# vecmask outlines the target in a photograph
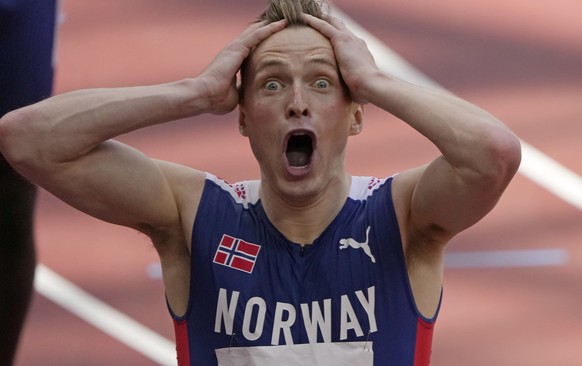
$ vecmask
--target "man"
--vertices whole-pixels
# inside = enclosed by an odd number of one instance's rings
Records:
[[[12,365],[22,327],[31,297],[35,265],[35,252],[33,234],[33,214],[36,188],[13,170],[0,154],[0,365]],[[18,1],[0,0],[0,117],[14,109],[28,105],[50,96],[52,90],[53,72],[53,46],[55,22],[55,0],[22,0]]]
[[[481,109],[450,95],[410,85],[378,70],[364,42],[353,35],[339,19],[324,15],[315,1],[272,0],[263,16],[226,47],[198,77],[156,86],[78,91],[58,96],[7,115],[0,123],[0,149],[20,172],[76,208],[101,219],[133,228],[149,235],[159,253],[169,308],[174,318],[179,364],[292,364],[429,365],[433,325],[440,305],[444,250],[451,237],[482,219],[493,207],[518,168],[520,157],[519,140],[500,122]],[[130,131],[186,117],[231,112],[238,104],[240,133],[247,138],[261,170],[260,180],[230,185],[211,174],[149,157],[111,138]],[[362,132],[365,103],[372,103],[401,119],[437,145],[442,155],[427,165],[384,179],[349,176],[344,161],[347,138]],[[233,82],[241,69],[240,90]]]

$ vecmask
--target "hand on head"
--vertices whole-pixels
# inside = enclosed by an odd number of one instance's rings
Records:
[[[358,37],[345,26],[344,22],[340,19],[330,15],[324,20],[318,18],[304,13],[303,17],[306,24],[318,31],[330,40],[340,69],[340,73],[350,92],[353,101],[360,104],[364,104],[369,103],[363,92],[362,88],[366,80],[377,72],[378,68],[370,51],[364,40]]]
[[[286,20],[270,23],[271,24],[259,23],[255,23],[248,27],[240,36],[227,46],[221,50],[212,62],[204,71],[198,79],[203,83],[205,92],[208,99],[208,113],[215,114],[225,114],[231,112],[237,105],[239,101],[239,92],[236,84],[236,76],[243,62],[248,56],[253,48],[273,34],[285,28],[286,24]]]

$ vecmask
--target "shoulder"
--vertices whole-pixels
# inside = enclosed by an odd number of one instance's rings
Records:
[[[173,193],[177,203],[179,204],[185,201],[193,200],[200,195],[204,187],[204,183],[206,179],[207,173],[195,169],[171,162],[156,160],[156,163],[162,173]]]
[[[418,236],[416,235],[424,229],[418,225],[419,221],[412,209],[412,203],[414,195],[423,174],[427,166],[422,166],[414,168],[395,175],[391,186],[394,206],[400,229],[405,251],[411,235]]]
[[[414,209],[413,205],[414,197],[421,181],[421,178],[425,172],[427,166],[423,166],[408,170],[395,176],[392,186],[392,192],[394,207],[398,222],[404,251],[408,262],[416,261],[432,262],[436,259],[442,258],[442,254],[446,245],[450,239],[450,235],[444,230],[421,215]]]
[[[410,202],[428,165],[424,165],[419,167],[413,168],[399,173],[394,176],[392,187],[392,191],[395,198],[395,204],[398,205],[397,210],[410,211]]]
[[[179,212],[179,222],[175,222],[173,226],[165,229],[172,231],[178,231],[186,238],[188,238],[190,229],[195,217],[204,187],[207,173],[182,165],[165,161],[155,160],[156,164],[162,173],[171,192],[171,197]],[[153,200],[160,198],[154,197],[149,198]],[[159,229],[165,231],[163,227]]]

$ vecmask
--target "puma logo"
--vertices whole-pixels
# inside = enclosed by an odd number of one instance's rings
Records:
[[[350,247],[354,249],[362,249],[367,256],[371,259],[372,263],[376,262],[375,258],[371,252],[370,246],[368,245],[369,233],[371,226],[368,226],[366,230],[366,240],[362,243],[358,242],[352,238],[346,238],[339,241],[340,245],[340,249],[345,249]]]

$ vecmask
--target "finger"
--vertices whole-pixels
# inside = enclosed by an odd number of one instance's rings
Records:
[[[244,37],[250,33],[251,33],[264,26],[267,25],[265,22],[258,21],[252,23],[241,33],[239,37]]]
[[[254,47],[275,33],[279,32],[287,26],[286,20],[282,20],[268,24],[260,23],[254,24],[241,34],[240,41],[241,39],[242,44],[249,48],[249,49]]]
[[[340,30],[330,23],[326,21],[308,14],[303,14],[303,18],[306,24],[311,27],[318,31],[328,38],[332,38]]]
[[[304,20],[306,24],[317,30],[332,41],[334,39],[342,34],[346,34],[350,36],[355,37],[355,35],[345,24],[341,19],[330,15],[325,18],[327,19],[321,19],[304,13]]]
[[[339,18],[330,15],[323,19],[318,18],[308,14],[303,14],[304,20],[306,24],[310,26],[324,34],[331,34],[338,31],[352,33],[346,26],[344,22]]]
[[[339,18],[331,15],[329,15],[326,19],[327,22],[332,25],[336,28],[343,31],[349,31],[349,30],[342,19]]]

